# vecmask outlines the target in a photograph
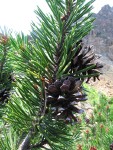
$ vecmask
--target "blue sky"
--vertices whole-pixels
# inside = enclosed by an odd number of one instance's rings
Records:
[[[35,10],[37,5],[45,12],[48,12],[49,10],[46,3],[45,4],[45,0],[0,0],[0,26],[3,28],[5,26],[10,29],[14,29],[12,30],[15,31],[20,32],[21,30],[25,33],[29,33],[30,28],[30,24],[32,20],[35,21],[36,19],[34,11]],[[94,3],[94,12],[98,12],[101,8],[103,6],[106,4],[110,4],[108,5],[113,6],[113,0],[96,0]]]

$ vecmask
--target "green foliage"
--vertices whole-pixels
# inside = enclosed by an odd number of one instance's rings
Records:
[[[3,150],[7,150],[5,149],[10,150],[17,150],[18,146],[17,141],[18,143],[18,137],[14,130],[10,127],[9,126],[8,130],[6,125],[4,125],[3,124],[2,129],[1,135],[2,133],[1,137],[2,136],[0,139],[0,148]]]
[[[11,63],[11,48],[10,39],[10,35],[9,35],[6,33],[1,33],[0,36],[0,105],[4,104],[5,100],[6,102],[8,97],[9,97],[9,93],[11,89],[13,79],[13,75]]]
[[[77,127],[77,130],[80,130],[81,125],[82,127],[81,133],[81,138],[76,144],[77,147],[81,147],[82,149],[83,150],[91,149],[91,147],[94,147],[96,149],[103,150],[107,149],[106,150],[110,148],[110,144],[112,144],[113,134],[113,129],[112,131],[113,125],[113,117],[112,119],[113,114],[112,109],[113,105],[111,103],[112,98],[109,98],[102,94],[103,93],[98,94],[98,92],[94,89],[87,85],[85,85],[85,86],[89,92],[88,91],[88,96],[93,108],[93,112],[91,117],[88,119],[85,117],[84,119],[85,114],[83,117],[84,122],[83,120],[80,125],[80,126]]]
[[[76,2],[69,1],[71,2],[66,1],[66,5],[64,1],[51,1],[47,0],[47,3],[51,9],[52,15],[47,16],[39,8],[35,11],[37,15],[37,16],[41,22],[41,27],[39,28],[34,22],[32,25],[33,30],[31,34],[34,40],[34,47],[39,50],[40,55],[38,54],[40,57],[40,62],[45,64],[41,64],[42,67],[43,65],[46,69],[43,70],[45,75],[47,74],[47,79],[51,79],[54,75],[57,79],[62,77],[63,74],[69,74],[70,68],[70,60],[72,60],[73,56],[76,54],[78,47],[76,47],[76,43],[80,41],[83,37],[87,35],[92,28],[92,22],[95,20],[90,17],[91,16],[90,12],[92,8],[91,3],[93,2],[92,0],[89,2],[85,4],[85,0],[81,2],[80,0]],[[86,15],[85,19],[83,16],[85,16]]]

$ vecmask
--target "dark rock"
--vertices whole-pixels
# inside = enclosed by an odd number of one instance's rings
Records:
[[[97,14],[93,14],[93,17],[97,18],[96,19],[94,22],[94,28],[90,33],[84,40],[85,44],[88,45],[94,45],[94,50],[97,55],[97,56],[101,56],[99,60],[100,63],[103,63],[104,67],[103,66],[102,72],[106,74],[111,78],[113,79],[113,47],[113,7],[108,6],[110,5],[106,5],[102,7],[102,8]]]

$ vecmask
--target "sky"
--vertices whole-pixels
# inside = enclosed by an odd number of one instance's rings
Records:
[[[34,11],[37,7],[35,6],[39,6],[45,13],[48,13],[49,11],[48,7],[45,1],[46,0],[0,0],[0,26],[3,30],[4,26],[8,29],[12,29],[15,32],[21,32],[21,31],[25,33],[26,34],[28,34],[31,29],[31,25],[30,25],[33,20],[35,22],[37,20]],[[113,6],[113,0],[96,0],[93,5],[94,7],[93,12],[97,13],[101,8],[103,6],[107,4],[110,4],[108,5]]]

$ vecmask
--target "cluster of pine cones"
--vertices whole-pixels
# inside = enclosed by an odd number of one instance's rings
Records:
[[[77,118],[75,114],[77,113],[81,113],[84,111],[77,107],[78,102],[86,101],[87,100],[87,96],[84,92],[84,89],[82,84],[84,80],[85,79],[87,83],[90,79],[92,77],[94,81],[97,79],[99,79],[99,75],[100,75],[99,69],[103,67],[104,66],[97,62],[95,61],[96,57],[92,50],[92,49],[90,46],[83,49],[82,40],[76,44],[76,47],[78,47],[78,50],[73,58],[71,62],[71,66],[69,71],[71,75],[56,81],[51,84],[48,85],[47,90],[47,107],[50,107],[52,111],[52,113],[55,118],[62,119],[66,122],[69,123],[77,122]],[[86,78],[80,78],[84,76],[86,76]]]

